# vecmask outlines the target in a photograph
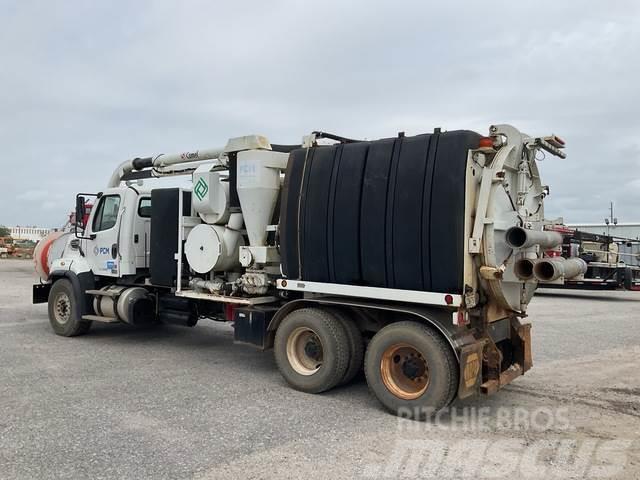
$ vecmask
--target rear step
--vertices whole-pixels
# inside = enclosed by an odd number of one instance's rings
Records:
[[[81,320],[94,321],[105,323],[118,323],[121,322],[117,319],[113,317],[100,316],[96,315],[83,315]]]

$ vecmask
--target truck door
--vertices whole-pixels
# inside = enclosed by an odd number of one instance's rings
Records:
[[[135,261],[137,269],[144,269],[149,268],[150,240],[151,201],[151,197],[147,197],[141,196],[138,201],[137,210],[134,222],[134,240]]]
[[[99,198],[94,210],[89,228],[90,238],[87,243],[86,257],[91,266],[93,272],[98,275],[117,277],[120,275],[120,263],[118,247],[119,221],[121,217],[121,207],[123,203],[122,195],[118,193],[106,193]]]

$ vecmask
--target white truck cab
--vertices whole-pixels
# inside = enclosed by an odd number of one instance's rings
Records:
[[[117,187],[107,189],[97,195],[86,226],[80,238],[80,246],[86,254],[85,258],[91,270],[97,275],[109,277],[122,277],[139,273],[139,269],[149,268],[150,223],[151,213],[151,195],[149,190],[139,190],[133,187]]]

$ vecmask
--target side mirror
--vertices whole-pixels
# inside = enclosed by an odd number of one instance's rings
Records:
[[[85,227],[84,221],[86,213],[85,197],[78,195],[76,198],[75,219],[76,231],[79,227],[83,231]]]
[[[86,239],[90,240],[94,238],[94,234],[89,236],[85,238],[84,233],[88,225],[88,220],[93,206],[91,202],[93,197],[100,198],[101,194],[83,193],[78,193],[76,197],[75,211],[73,215],[75,218],[73,227],[76,238],[81,239]]]

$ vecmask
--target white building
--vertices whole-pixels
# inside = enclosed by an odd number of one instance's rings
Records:
[[[572,228],[589,233],[609,235],[617,237],[632,239],[640,239],[640,223],[622,223],[606,225],[605,223],[589,223],[587,224],[572,224],[566,225]]]
[[[52,229],[33,226],[16,226],[10,228],[11,233],[11,237],[15,240],[30,240],[36,242],[47,236],[51,231]]]

